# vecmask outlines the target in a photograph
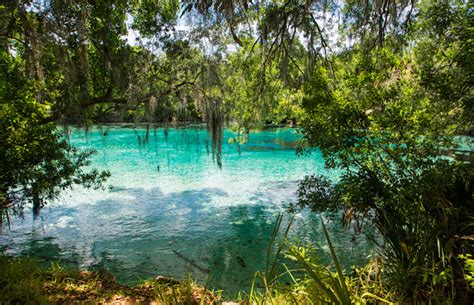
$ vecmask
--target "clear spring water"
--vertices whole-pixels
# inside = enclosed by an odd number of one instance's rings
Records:
[[[204,283],[210,274],[210,286],[232,293],[250,286],[255,271],[263,270],[268,243],[278,214],[285,211],[289,203],[294,201],[298,180],[309,174],[323,172],[337,180],[337,172],[327,172],[321,154],[317,151],[308,156],[297,156],[294,149],[297,138],[296,129],[276,129],[250,133],[248,142],[242,145],[228,140],[237,135],[228,129],[224,134],[222,157],[223,168],[218,168],[209,152],[211,144],[206,131],[200,128],[168,129],[168,134],[162,129],[151,130],[148,143],[144,144],[145,130],[115,127],[95,127],[86,135],[84,131],[74,130],[70,138],[72,145],[98,150],[92,162],[94,167],[110,171],[112,175],[108,181],[106,190],[89,190],[78,187],[66,192],[56,201],[46,206],[36,220],[26,211],[24,218],[13,218],[10,231],[4,230],[0,245],[5,252],[14,255],[28,255],[40,258],[46,265],[55,261],[88,269],[105,268],[111,271],[120,282],[130,284],[161,274],[183,279],[189,269],[193,277]],[[328,226],[339,257],[345,266],[364,263],[367,255],[373,252],[371,244],[361,237],[352,242],[352,235],[341,228],[340,224],[333,224]],[[318,217],[306,211],[296,214],[291,233],[292,238],[317,244],[323,261],[328,258],[328,249],[320,230]]]

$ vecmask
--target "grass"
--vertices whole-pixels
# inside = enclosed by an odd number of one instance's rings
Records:
[[[288,241],[287,237],[292,221],[282,230],[282,215],[278,218],[269,243],[264,272],[256,272],[249,295],[242,291],[236,300],[237,304],[393,304],[396,295],[388,290],[382,279],[383,267],[379,260],[375,260],[363,268],[354,269],[351,275],[346,275],[339,262],[325,226],[321,220],[323,231],[331,253],[333,268],[323,266],[317,263],[317,257],[311,249],[295,246]],[[55,263],[47,270],[40,269],[34,260],[17,258],[0,257],[0,303],[31,304],[95,303],[108,304],[135,304],[139,303],[156,304],[214,304],[222,302],[220,294],[209,290],[193,282],[189,271],[186,280],[179,281],[163,277],[145,281],[134,287],[125,286],[116,282],[114,277],[106,270],[91,272],[64,268]],[[296,266],[291,269],[281,261],[283,257],[292,260]]]
[[[129,304],[143,303],[154,304],[216,304],[220,299],[220,295],[196,284],[191,278],[190,273],[185,281],[178,281],[164,277],[158,277],[152,280],[147,280],[136,286],[131,287],[117,283],[112,274],[105,270],[91,272],[72,269],[66,269],[55,263],[47,270],[41,269],[36,261],[28,258],[15,258],[0,256],[0,304],[57,304],[74,303]]]
[[[382,279],[383,267],[379,259],[372,260],[364,268],[354,268],[349,275],[345,274],[338,259],[326,228],[323,221],[321,220],[324,235],[330,251],[333,267],[320,265],[317,261],[317,257],[311,249],[294,245],[286,239],[291,221],[281,234],[282,238],[278,244],[275,237],[280,230],[281,222],[280,217],[276,224],[267,253],[267,266],[283,266],[284,270],[277,275],[277,268],[270,268],[271,272],[256,273],[254,279],[250,293],[239,300],[243,303],[260,304],[370,304],[395,304],[399,295],[389,289]],[[294,261],[297,267],[291,270],[279,261],[282,254],[287,258]],[[287,280],[279,282],[285,275],[291,279],[291,283],[287,285]],[[264,286],[264,290],[256,290],[257,281]]]
[[[343,270],[337,256],[323,221],[321,220],[323,231],[332,259],[332,266],[324,266],[318,263],[317,256],[311,248],[300,247],[288,241],[287,237],[292,220],[287,227],[281,230],[283,216],[279,216],[272,234],[267,252],[265,271],[255,273],[250,292],[241,291],[232,304],[395,304],[413,303],[393,285],[386,281],[384,262],[378,258],[372,260],[364,267],[352,269],[349,273]],[[62,304],[66,303],[137,304],[223,304],[220,292],[211,291],[193,281],[189,272],[185,280],[179,281],[164,277],[159,277],[143,282],[139,285],[132,287],[117,283],[112,274],[105,270],[91,272],[74,269],[66,269],[55,263],[47,270],[39,268],[37,261],[26,258],[15,258],[0,256],[0,304]],[[463,255],[466,282],[474,288],[474,261],[470,255]],[[434,298],[426,304],[450,304],[454,301],[446,302],[445,298]],[[283,257],[294,262],[292,269],[282,262]]]

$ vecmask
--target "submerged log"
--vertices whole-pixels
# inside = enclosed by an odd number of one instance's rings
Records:
[[[206,268],[204,268],[200,266],[193,260],[188,258],[182,254],[175,250],[172,250],[176,255],[200,271],[207,274],[211,271],[210,270]]]
[[[242,268],[246,268],[246,266],[245,262],[243,258],[239,256],[236,257],[239,264]]]

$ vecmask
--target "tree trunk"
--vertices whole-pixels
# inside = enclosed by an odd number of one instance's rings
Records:
[[[38,184],[36,182],[32,184],[33,198],[33,215],[35,219],[36,219],[39,214],[39,212],[41,208],[41,201],[38,188]]]

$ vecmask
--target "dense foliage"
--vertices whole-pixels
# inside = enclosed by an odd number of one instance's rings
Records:
[[[381,257],[386,261],[388,282],[403,302],[449,302],[468,303],[474,297],[464,273],[465,255],[473,252],[473,168],[472,164],[473,96],[473,10],[468,0],[376,1],[182,1],[60,1],[10,1],[0,6],[0,55],[1,141],[0,220],[9,208],[20,208],[30,200],[37,209],[61,190],[76,183],[98,187],[108,174],[84,170],[91,152],[75,150],[58,132],[57,123],[85,125],[103,122],[169,123],[197,121],[207,122],[218,166],[222,165],[220,155],[223,125],[230,123],[248,130],[269,123],[299,123],[303,136],[300,153],[310,153],[316,147],[322,151],[328,167],[342,170],[341,178],[332,182],[321,173],[305,178],[299,187],[299,205],[320,212],[342,212],[343,223],[359,234],[365,226],[375,226]],[[137,36],[132,46],[126,39],[131,32]]]
[[[467,302],[469,288],[464,279],[459,255],[472,252],[473,186],[473,169],[470,155],[457,150],[460,138],[454,137],[472,127],[473,122],[472,111],[473,93],[472,82],[472,66],[464,60],[472,57],[472,42],[458,39],[473,29],[465,25],[470,16],[467,3],[425,3],[418,10],[418,19],[413,21],[410,42],[402,51],[396,38],[388,35],[384,46],[368,49],[361,44],[362,52],[356,49],[337,56],[334,80],[324,68],[316,72],[306,88],[303,105],[306,115],[303,122],[306,145],[320,147],[329,167],[342,169],[343,173],[339,181],[329,181],[323,173],[302,180],[299,192],[301,206],[309,206],[318,212],[343,210],[343,223],[354,222],[355,231],[360,232],[363,221],[375,226],[381,236],[375,239],[380,245],[379,249],[387,262],[388,273],[395,285],[413,302],[429,299],[448,301]]]
[[[39,104],[30,96],[24,96],[17,99],[6,101],[0,105],[0,114],[2,118],[0,125],[0,166],[2,170],[0,184],[0,220],[4,217],[8,218],[8,209],[19,212],[27,202],[33,203],[33,210],[36,215],[42,206],[48,201],[53,199],[63,190],[74,184],[79,184],[89,187],[98,187],[108,177],[109,173],[93,170],[87,171],[84,167],[90,164],[89,158],[94,151],[82,151],[69,145],[65,138],[58,131],[54,123],[44,124],[40,122],[45,116],[44,106]]]

